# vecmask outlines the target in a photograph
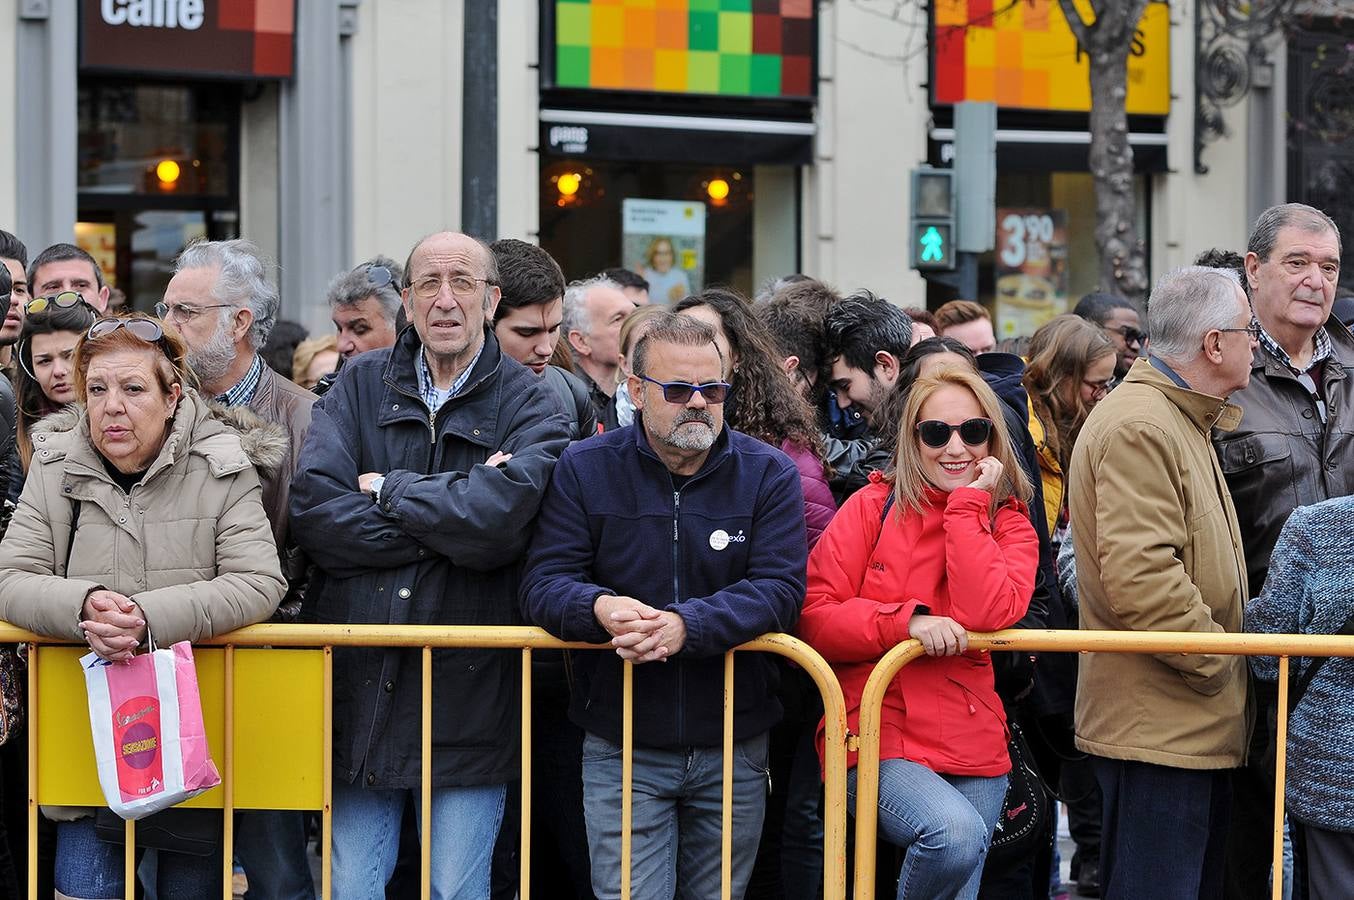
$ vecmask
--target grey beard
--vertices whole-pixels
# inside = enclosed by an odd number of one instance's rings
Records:
[[[665,442],[679,450],[700,451],[708,450],[714,444],[716,433],[713,418],[709,413],[703,410],[690,410],[679,415],[669,432],[665,437]],[[681,426],[691,422],[699,422],[709,427],[706,431],[695,429],[689,431],[683,430]]]
[[[201,347],[189,350],[186,360],[190,368],[204,386],[216,382],[225,375],[235,360],[235,348],[224,328],[219,327],[211,340]]]

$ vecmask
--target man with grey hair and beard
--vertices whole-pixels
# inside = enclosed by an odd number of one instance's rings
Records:
[[[1210,441],[1210,431],[1235,429],[1242,412],[1226,398],[1247,387],[1258,331],[1236,272],[1191,266],[1168,273],[1157,282],[1149,303],[1150,356],[1136,360],[1122,384],[1092,410],[1076,442],[1069,470],[1069,510],[1076,555],[1081,628],[1097,630],[1240,633],[1244,606],[1250,595],[1236,514]],[[1139,654],[1091,653],[1080,656],[1075,713],[1076,746],[1089,755],[1103,798],[1100,879],[1104,897],[1116,900],[1144,897],[1178,900],[1221,897],[1232,771],[1246,756],[1248,679],[1244,657],[1215,654]]]
[[[693,898],[720,895],[723,653],[761,633],[793,630],[804,596],[807,552],[800,479],[792,461],[778,450],[723,426],[728,369],[707,323],[663,312],[636,345],[627,386],[637,408],[635,424],[574,444],[562,455],[541,508],[521,587],[523,610],[529,619],[562,639],[610,643],[616,651],[575,656],[571,719],[585,731],[582,775],[593,889],[599,900],[620,897],[621,687],[625,660],[634,663],[632,882],[655,896],[661,884]],[[733,822],[732,897],[742,898],[752,871],[766,808],[768,731],[780,718],[774,663],[763,654],[738,654],[735,671]]]
[[[156,314],[181,335],[188,347],[187,363],[199,380],[204,396],[228,407],[246,408],[263,421],[279,426],[289,434],[290,450],[278,472],[260,472],[265,510],[270,521],[290,591],[279,611],[294,617],[302,599],[305,565],[289,536],[288,503],[290,486],[316,397],[273,372],[259,354],[278,316],[279,296],[268,277],[270,266],[256,245],[244,240],[194,242],[181,253]],[[314,898],[314,889],[305,854],[306,834],[303,813],[290,811],[250,811],[240,813],[235,848],[248,880],[250,900],[297,900]]]

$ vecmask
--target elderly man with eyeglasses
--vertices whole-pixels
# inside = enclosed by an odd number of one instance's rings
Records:
[[[500,298],[496,261],[486,244],[463,233],[441,232],[419,241],[408,258],[401,301],[410,324],[390,347],[351,357],[317,409],[292,489],[291,508],[297,539],[324,574],[324,586],[307,596],[307,609],[323,623],[506,625],[521,623],[516,598],[522,553],[555,463],[570,437],[570,425],[552,387],[503,352],[488,325]],[[422,662],[419,648],[337,648],[335,651],[333,765],[333,882],[335,898],[382,898],[395,867],[405,803],[422,809]],[[519,776],[520,661],[513,655],[478,649],[450,649],[433,652],[431,796],[431,873],[432,896],[488,899],[492,853],[503,813],[507,784]]]
[[[723,408],[729,398],[728,369],[709,325],[690,317],[661,313],[635,347],[627,388],[637,407],[635,424],[572,445],[563,455],[546,496],[523,576],[522,603],[528,618],[562,639],[611,643],[616,652],[577,654],[570,718],[584,730],[582,777],[593,891],[600,900],[620,897],[622,681],[625,661],[634,662],[632,883],[643,897],[718,897],[721,889],[721,845],[723,653],[761,633],[793,630],[804,598],[807,549],[800,477],[794,463],[779,450],[724,427]],[[761,654],[739,654],[734,674],[731,897],[742,898],[756,857],[768,788],[768,732],[781,715],[772,660]]]

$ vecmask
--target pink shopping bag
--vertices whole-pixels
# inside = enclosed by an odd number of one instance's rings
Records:
[[[135,657],[128,663],[109,663],[91,652],[79,660],[86,677],[92,735],[101,787],[111,810],[126,819],[138,819],[181,802],[219,784],[221,778],[211,758],[207,742],[191,645],[185,641]]]

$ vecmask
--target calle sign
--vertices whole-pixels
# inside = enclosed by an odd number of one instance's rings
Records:
[[[169,75],[247,80],[291,78],[293,71],[296,0],[80,0],[80,64],[83,71]]]

